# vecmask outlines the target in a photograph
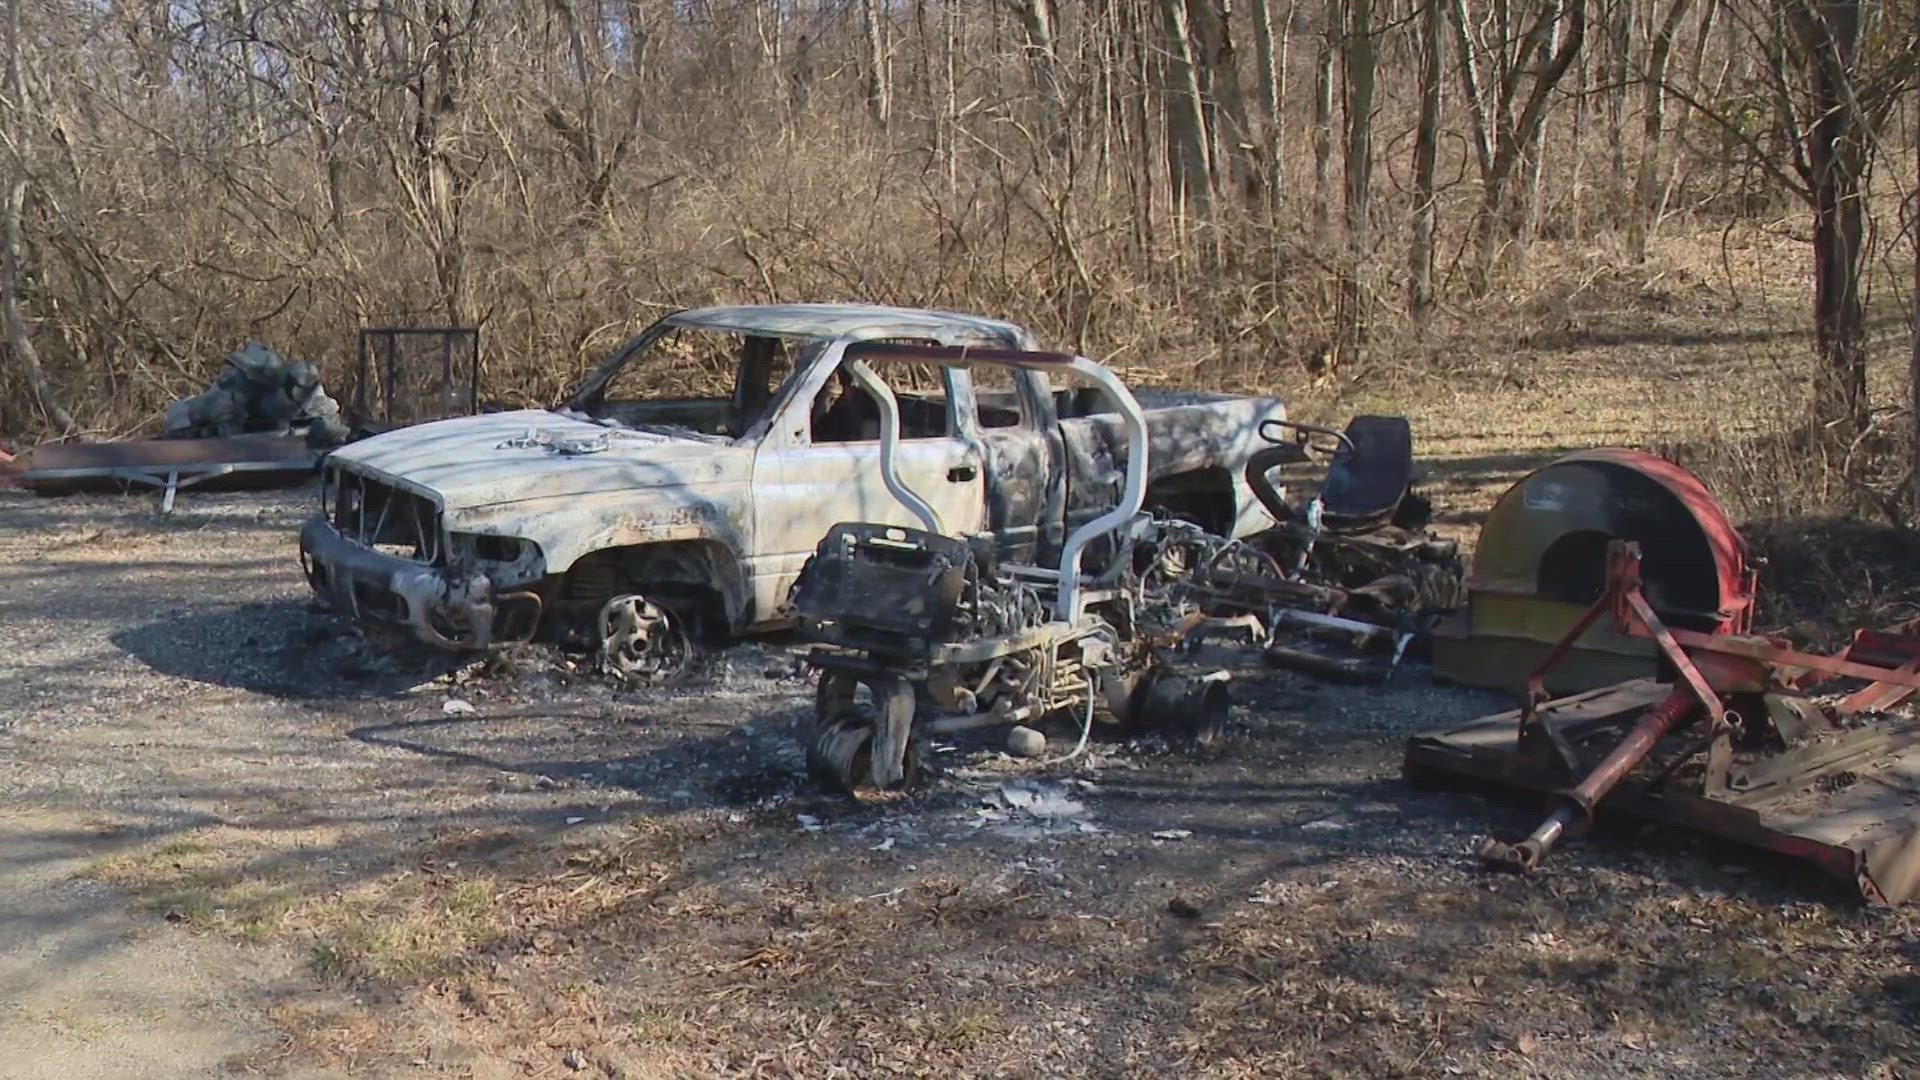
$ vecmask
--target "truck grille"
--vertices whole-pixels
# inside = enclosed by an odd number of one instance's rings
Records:
[[[364,475],[336,467],[328,469],[323,494],[325,514],[342,536],[357,543],[426,564],[437,564],[445,555],[440,511],[432,500]]]

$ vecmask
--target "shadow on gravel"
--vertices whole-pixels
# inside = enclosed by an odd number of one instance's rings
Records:
[[[299,523],[317,506],[317,485],[311,493],[303,488],[241,492],[181,491],[172,514],[159,513],[159,496],[146,488],[127,495],[37,495],[16,491],[0,491],[0,516],[20,525],[51,531],[89,528],[116,531],[190,532],[208,528],[230,532],[283,533],[287,538],[286,554],[293,553]]]
[[[346,732],[346,737],[367,745],[403,751],[459,767],[488,770],[520,777],[544,787],[588,785],[628,793],[657,809],[755,805],[828,793],[808,791],[800,742],[811,708],[799,703],[728,713],[722,705],[715,720],[694,719],[684,714],[717,704],[702,701],[696,692],[628,701],[620,698],[484,707],[472,714],[417,717],[363,724]]]
[[[305,600],[287,599],[206,610],[176,612],[160,620],[110,634],[112,643],[156,671],[179,678],[290,699],[315,700],[385,697],[395,695],[455,668],[462,658],[421,648],[378,646],[331,614],[311,608]]]

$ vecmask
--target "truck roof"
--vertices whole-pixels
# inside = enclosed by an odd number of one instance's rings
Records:
[[[674,325],[760,336],[816,339],[901,337],[930,339],[949,345],[966,344],[1014,348],[1030,347],[1031,337],[1025,329],[1010,322],[962,313],[859,304],[797,303],[698,308],[674,313],[664,321]]]
[[[990,346],[932,346],[884,341],[854,343],[847,348],[846,356],[851,359],[885,362],[928,363],[939,365],[963,367],[980,363],[1039,370],[1045,370],[1071,367],[1080,358],[1071,353],[999,348]]]

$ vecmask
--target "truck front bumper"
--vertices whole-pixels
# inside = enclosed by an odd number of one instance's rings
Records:
[[[497,609],[508,602],[531,601],[537,615],[539,600],[533,593],[514,593],[496,597],[491,580],[481,573],[460,574],[363,546],[343,536],[324,516],[316,516],[302,528],[300,539],[301,564],[314,595],[336,611],[361,622],[409,629],[424,644],[451,651],[483,650],[494,643]]]

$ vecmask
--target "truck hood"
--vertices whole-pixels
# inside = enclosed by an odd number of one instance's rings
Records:
[[[437,500],[447,510],[473,509],[533,499],[562,498],[659,487],[749,480],[751,451],[695,437],[617,429],[543,410],[522,410],[445,420],[398,429],[334,450],[327,462],[373,476]],[[607,449],[589,453],[562,453],[554,445],[604,440]]]

